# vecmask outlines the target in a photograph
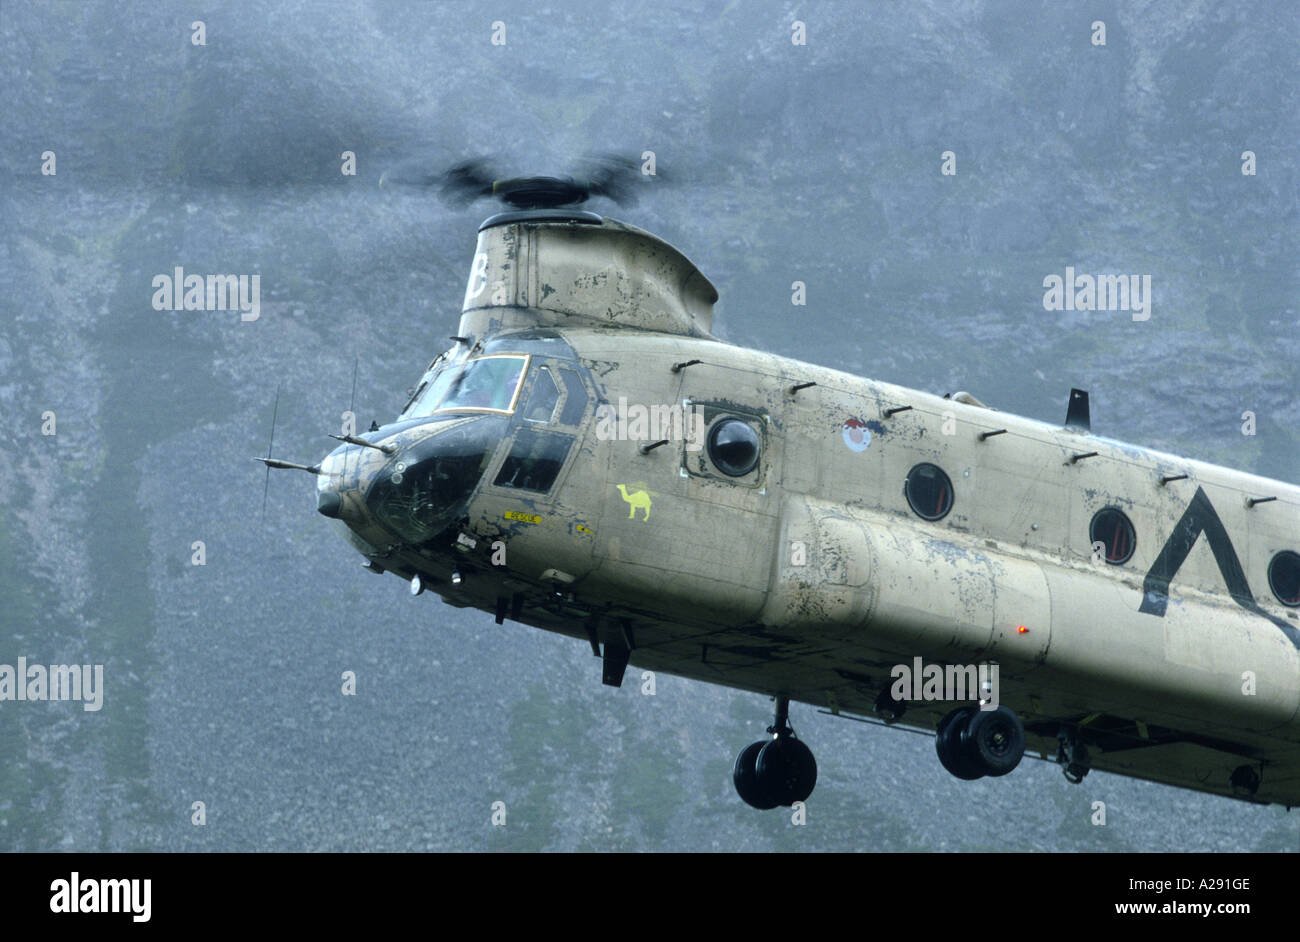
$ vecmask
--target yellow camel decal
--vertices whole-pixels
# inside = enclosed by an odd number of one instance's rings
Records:
[[[651,494],[642,484],[632,484],[633,490],[629,493],[627,485],[619,484],[617,486],[624,500],[630,505],[629,514],[629,519],[633,519],[637,510],[640,509],[644,511],[643,522],[648,520],[652,503]]]

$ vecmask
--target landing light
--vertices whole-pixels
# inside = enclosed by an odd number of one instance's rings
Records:
[[[451,577],[451,581],[453,585],[460,585],[462,581],[462,576],[458,570],[453,570]]]

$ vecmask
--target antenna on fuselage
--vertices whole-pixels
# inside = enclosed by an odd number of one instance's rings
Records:
[[[350,400],[349,411],[355,417],[355,395],[359,363],[359,354],[354,358],[354,373],[352,383],[352,388]]]
[[[267,454],[265,459],[266,469],[264,485],[264,496],[262,508],[262,515],[264,519],[269,487],[269,472],[271,469],[271,460],[276,422],[278,415],[278,401],[280,394],[282,384],[278,384],[273,409],[273,417]]]
[[[262,514],[264,518],[269,488],[269,472],[272,468],[290,470],[301,470],[313,474],[320,474],[320,467],[314,465],[310,466],[272,458],[274,434],[278,416],[278,405],[282,384],[279,384],[277,390],[273,410],[273,417],[267,453],[266,457],[254,456],[253,459],[261,462],[267,467],[264,485],[264,496],[262,508]]]
[[[1065,426],[1090,431],[1090,410],[1089,395],[1087,391],[1072,387],[1068,404]]]

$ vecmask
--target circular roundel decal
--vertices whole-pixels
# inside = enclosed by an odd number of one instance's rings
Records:
[[[871,440],[871,432],[866,423],[855,417],[851,417],[842,424],[842,437],[847,447],[854,452],[863,452],[869,447]]]

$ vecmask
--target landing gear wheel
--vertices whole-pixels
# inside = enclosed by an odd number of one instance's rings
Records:
[[[742,800],[761,811],[806,801],[814,789],[817,777],[817,765],[809,747],[797,739],[789,723],[789,697],[778,694],[773,724],[766,729],[770,738],[751,744],[739,754],[733,768],[733,782]]]
[[[756,773],[760,787],[779,805],[791,806],[796,802],[806,801],[814,789],[817,776],[817,767],[811,749],[793,736],[778,736],[762,746],[757,756]]]
[[[756,771],[756,764],[759,753],[769,743],[765,740],[755,742],[748,746],[738,755],[733,768],[733,781],[737,792],[744,802],[757,809],[768,810],[775,808],[778,803],[769,799],[766,793],[760,786]]]
[[[964,744],[966,730],[975,710],[969,707],[954,709],[940,721],[936,731],[936,750],[939,759],[944,768],[956,777],[965,780],[977,780],[985,774],[968,754]]]
[[[981,770],[982,774],[994,777],[1006,775],[1017,767],[1023,757],[1025,746],[1024,728],[1014,711],[1004,705],[990,711],[976,710],[969,719],[963,737],[964,751],[974,767]]]

